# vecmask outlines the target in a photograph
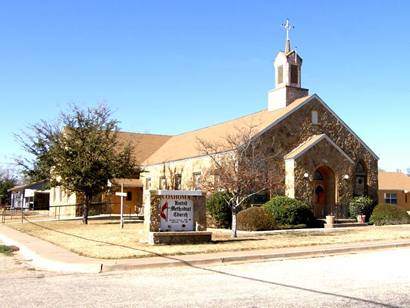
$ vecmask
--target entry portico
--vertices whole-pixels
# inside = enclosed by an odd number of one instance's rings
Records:
[[[342,216],[343,210],[339,205],[347,202],[353,195],[353,194],[348,184],[355,165],[354,161],[336,144],[325,134],[320,134],[311,137],[289,153],[284,157],[285,161],[286,175],[286,195],[293,198],[301,199],[312,205],[314,213],[316,217],[323,217],[327,215],[333,215]]]

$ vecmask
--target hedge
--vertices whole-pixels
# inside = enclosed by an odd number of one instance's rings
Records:
[[[263,207],[253,207],[240,211],[237,215],[237,226],[238,230],[252,231],[256,231],[269,230],[273,229],[275,225],[273,217],[267,209]]]
[[[376,225],[401,224],[410,224],[410,216],[405,209],[399,208],[397,206],[382,204],[381,205],[377,205],[374,209],[372,214],[370,218],[370,222]]]
[[[304,224],[307,226],[315,226],[315,222],[316,220],[310,207],[301,201],[284,196],[275,196],[265,203],[263,207],[268,210],[271,214],[276,223],[280,225],[297,225]]]

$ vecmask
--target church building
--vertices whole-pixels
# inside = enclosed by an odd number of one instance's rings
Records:
[[[144,170],[138,182],[128,188],[134,194],[129,200],[135,200],[136,206],[141,209],[143,190],[158,189],[173,189],[194,190],[201,189],[201,177],[210,165],[210,158],[202,153],[198,146],[198,139],[210,142],[218,142],[242,127],[253,127],[253,138],[259,138],[264,150],[264,154],[271,159],[275,177],[275,193],[299,199],[310,205],[316,217],[321,218],[327,215],[335,215],[339,217],[346,217],[349,202],[354,196],[367,195],[377,202],[378,178],[378,157],[350,127],[316,94],[310,94],[308,89],[302,88],[302,58],[291,46],[288,35],[290,28],[288,21],[285,26],[287,36],[284,51],[279,51],[273,63],[275,74],[275,86],[267,94],[267,109],[211,126],[173,136],[164,135],[119,132],[119,138],[123,141],[129,143],[134,147],[135,158]]]
[[[211,142],[220,140],[241,127],[250,126],[254,127],[254,138],[259,138],[264,146],[266,154],[274,160],[272,167],[277,175],[277,193],[302,200],[311,206],[316,217],[320,218],[330,214],[342,217],[347,215],[347,205],[354,196],[367,195],[377,202],[378,178],[378,157],[350,127],[316,94],[309,94],[309,90],[302,87],[302,58],[291,46],[288,34],[290,29],[288,21],[285,26],[287,36],[284,51],[280,51],[273,62],[275,73],[275,87],[268,92],[267,109],[205,128],[173,136],[121,133],[121,137],[135,144],[136,155],[145,171],[140,178],[145,189],[200,189],[201,175],[211,162],[198,148],[198,139]]]

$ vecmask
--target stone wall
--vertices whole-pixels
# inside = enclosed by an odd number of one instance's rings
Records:
[[[367,171],[367,193],[373,200],[377,201],[378,180],[378,161],[357,138],[357,137],[346,128],[344,123],[339,120],[315,98],[310,102],[304,105],[277,124],[263,133],[260,137],[260,149],[268,157],[269,167],[274,173],[273,178],[274,186],[271,193],[284,195],[286,191],[286,186],[285,182],[286,176],[284,156],[290,152],[313,135],[325,134],[356,163],[362,160]],[[341,204],[340,215],[346,215],[346,205],[353,195],[354,183],[354,165],[348,165],[344,162],[340,162],[340,153],[332,153],[337,150],[323,145],[310,154],[310,157],[321,156],[321,161],[313,160],[309,162],[299,161],[295,169],[294,190],[295,197],[311,203],[313,193],[311,187],[304,184],[303,176],[304,172],[310,172],[321,165],[327,165],[333,169],[336,175],[337,194],[336,203]],[[151,189],[159,189],[159,178],[164,175],[169,179],[168,169],[174,170],[182,175],[182,189],[193,190],[193,173],[202,172],[210,166],[210,159],[206,157],[192,158],[144,167],[147,172],[141,176],[145,184],[146,177],[151,179]],[[316,111],[318,115],[318,124],[312,124],[312,111]],[[349,180],[340,180],[345,174],[349,174]]]
[[[360,161],[364,162],[367,172],[367,180],[368,194],[372,199],[377,200],[378,178],[378,173],[377,160],[342,123],[317,100],[316,99],[303,106],[270,129],[265,132],[261,137],[262,143],[261,147],[264,152],[272,158],[270,163],[272,168],[277,174],[277,180],[275,193],[285,194],[285,165],[283,157],[309,138],[311,135],[325,134],[334,142],[356,163]],[[351,198],[354,184],[353,179],[350,181],[341,181],[338,188],[340,192],[338,199],[344,202]],[[312,124],[311,117],[312,111],[317,111],[319,120],[317,124]],[[333,156],[328,156],[327,159],[329,164],[333,165],[337,164]],[[305,192],[294,192],[298,195],[309,193]],[[347,173],[352,175],[353,171],[350,168]]]

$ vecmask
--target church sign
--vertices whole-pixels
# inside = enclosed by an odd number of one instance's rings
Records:
[[[159,212],[160,210],[160,231],[194,231],[193,220],[193,204],[192,200],[188,199],[174,199],[169,197],[162,199],[161,198]]]
[[[198,191],[170,190],[148,190],[144,192],[144,226],[146,237],[146,241],[151,244],[184,244],[205,243],[210,241],[212,237],[212,232],[207,231],[206,220],[205,193]]]

